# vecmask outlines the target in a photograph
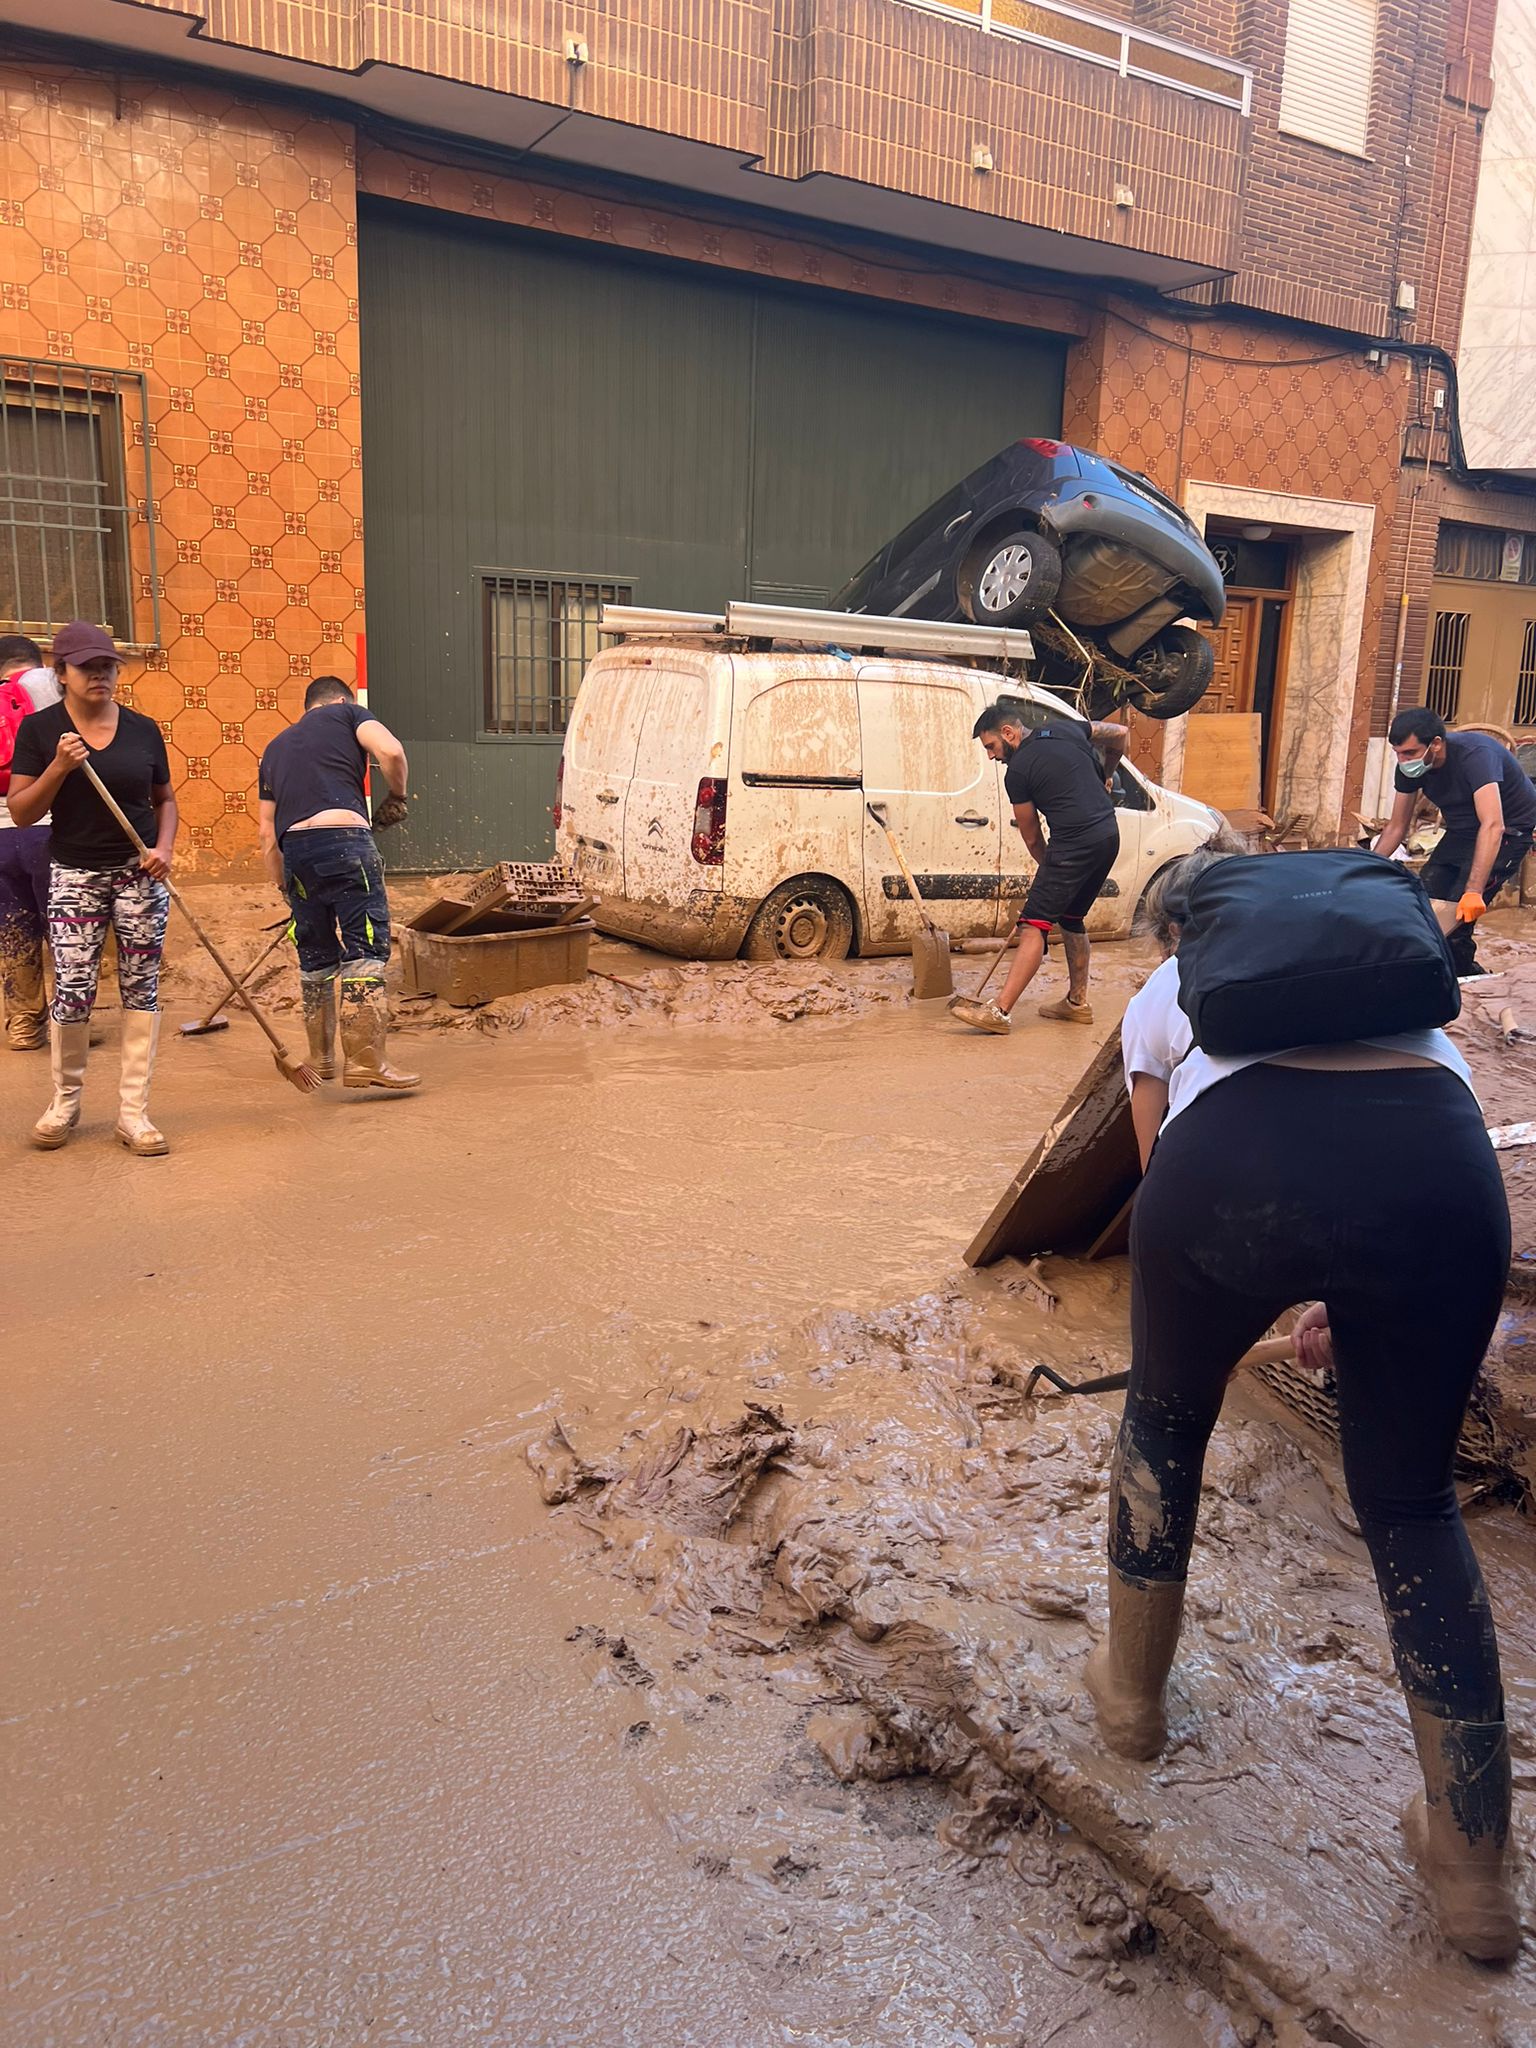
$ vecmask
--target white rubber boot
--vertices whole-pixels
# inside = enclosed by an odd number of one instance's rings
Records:
[[[50,1049],[54,1098],[34,1127],[31,1135],[33,1144],[42,1149],[58,1149],[64,1146],[80,1118],[83,1084],[88,1057],[90,1034],[90,1022],[63,1024],[50,1020]]]
[[[157,1156],[169,1153],[169,1143],[148,1117],[148,1095],[160,1029],[160,1013],[126,1009],[123,1013],[120,1088],[120,1111],[115,1133],[117,1140],[136,1156]]]

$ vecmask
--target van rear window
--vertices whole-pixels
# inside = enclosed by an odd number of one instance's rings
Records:
[[[748,705],[742,723],[740,769],[744,781],[859,786],[862,767],[858,705],[855,680],[851,677],[788,678],[759,692]]]

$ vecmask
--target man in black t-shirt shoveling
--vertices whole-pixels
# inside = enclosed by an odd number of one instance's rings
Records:
[[[353,690],[336,677],[319,677],[308,685],[301,718],[269,744],[261,758],[258,775],[262,855],[270,878],[285,893],[292,913],[310,1055],[323,1079],[333,1075],[339,979],[343,1086],[404,1091],[418,1086],[419,1076],[391,1068],[385,1058],[389,1015],[385,978],[391,947],[389,905],[373,831],[398,822],[406,813],[407,760],[404,749],[388,728],[355,702]],[[369,822],[364,780],[369,756],[378,764],[391,792]]]
[[[1090,949],[1084,921],[1120,854],[1119,828],[1108,786],[1127,744],[1127,727],[1113,724],[1087,725],[1065,717],[1031,730],[1014,704],[1002,703],[991,706],[977,721],[973,732],[992,760],[1007,763],[1005,786],[1016,824],[1038,866],[1018,919],[1018,950],[996,1003],[958,995],[948,1005],[959,1020],[981,1031],[1007,1033],[1011,1011],[1043,963],[1052,926],[1060,929],[1070,980],[1066,998],[1040,1007],[1042,1018],[1086,1024],[1093,1022],[1088,992]]]
[[[1536,831],[1536,788],[1512,753],[1485,733],[1449,732],[1440,716],[1425,706],[1399,712],[1387,735],[1397,759],[1393,810],[1374,851],[1389,858],[1402,845],[1411,827],[1416,796],[1422,794],[1440,810],[1445,830],[1421,875],[1442,930],[1447,934],[1458,977],[1477,974],[1474,926],[1502,887],[1517,875]]]

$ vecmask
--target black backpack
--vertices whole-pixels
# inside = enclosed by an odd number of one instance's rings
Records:
[[[1406,868],[1359,848],[1237,857],[1212,865],[1193,882],[1178,944],[1180,999],[1198,1047],[1215,1056],[1265,1054],[1307,1045],[1346,1042],[1444,1025],[1460,1013],[1460,991],[1451,954],[1422,885]]]

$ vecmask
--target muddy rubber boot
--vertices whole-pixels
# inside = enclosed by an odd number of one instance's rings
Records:
[[[1093,1012],[1091,1004],[1085,999],[1081,1002],[1075,1002],[1068,996],[1053,1003],[1041,1005],[1038,1012],[1040,1018],[1055,1021],[1064,1021],[1081,1024],[1092,1024]]]
[[[39,1149],[58,1149],[66,1144],[80,1117],[82,1091],[88,1057],[90,1029],[89,1022],[62,1024],[55,1021],[50,1023],[50,1043],[53,1089],[53,1101],[33,1128],[30,1139]]]
[[[0,987],[3,991],[6,1041],[10,1049],[20,1051],[41,1049],[49,1042],[41,955],[33,944],[24,949],[0,954]]]
[[[1167,1740],[1164,1692],[1179,1638],[1185,1589],[1183,1581],[1140,1581],[1124,1576],[1112,1564],[1109,1573],[1109,1625],[1105,1636],[1085,1661],[1084,1679],[1105,1745],[1116,1754],[1134,1760],[1150,1760],[1159,1754]]]
[[[401,1093],[418,1087],[420,1076],[391,1068],[386,1061],[386,1048],[389,1018],[387,993],[381,981],[342,982],[340,1025],[344,1061],[343,1084],[346,1088],[376,1087]]]
[[[1011,1028],[1009,1017],[995,1003],[961,995],[950,997],[947,1007],[957,1020],[979,1031],[997,1034],[1007,1034]]]
[[[1404,1810],[1403,1827],[1408,1848],[1430,1892],[1438,1923],[1446,1939],[1474,1960],[1495,1965],[1512,1961],[1521,1945],[1520,1919],[1511,1879],[1510,1832],[1512,1789],[1508,1734],[1505,1722],[1468,1723],[1442,1719],[1411,1697],[1407,1701],[1411,1728],[1426,1787]]]
[[[325,974],[301,974],[301,995],[307,1035],[309,1063],[324,1081],[333,1079],[336,1072],[337,1004],[337,975],[333,972]]]
[[[123,1011],[121,1040],[120,1109],[114,1136],[136,1157],[160,1156],[169,1152],[169,1143],[148,1117],[148,1096],[160,1028],[160,1013],[135,1010]]]

